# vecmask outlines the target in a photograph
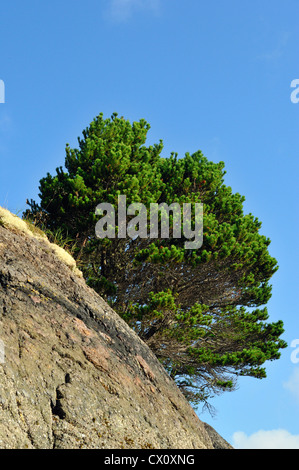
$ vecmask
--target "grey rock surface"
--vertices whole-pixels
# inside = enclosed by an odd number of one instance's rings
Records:
[[[10,227],[0,226],[0,338],[4,355],[0,364],[0,449],[94,448],[117,449],[197,449],[232,448],[211,427],[200,421],[197,415],[151,351],[128,326],[93,290],[60,259],[42,239],[37,239]]]

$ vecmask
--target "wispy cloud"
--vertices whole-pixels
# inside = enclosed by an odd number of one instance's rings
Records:
[[[232,444],[235,449],[299,449],[299,435],[293,435],[286,430],[282,429],[278,429],[276,430],[271,430],[267,431],[263,430],[258,431],[248,436],[243,432],[240,431],[233,433]]]
[[[268,50],[268,51],[261,54],[258,58],[267,61],[271,62],[276,61],[282,57],[287,47],[291,34],[288,32],[282,32],[278,38],[276,43],[271,50]]]
[[[0,133],[6,133],[10,131],[12,126],[12,120],[10,116],[8,114],[4,113],[2,114],[0,114]]]
[[[113,20],[119,22],[125,22],[132,17],[133,14],[138,11],[142,11],[154,13],[158,13],[160,5],[160,0],[109,0],[109,4],[107,12],[108,16]]]
[[[288,381],[283,384],[284,388],[285,388],[290,391],[297,400],[299,404],[299,367],[295,367],[293,372]]]

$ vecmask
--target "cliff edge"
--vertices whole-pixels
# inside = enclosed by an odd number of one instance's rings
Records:
[[[0,449],[94,448],[117,449],[125,448],[134,449],[230,449],[230,445],[209,426],[201,421],[152,352],[104,300],[88,287],[70,255],[60,248],[50,243],[43,233],[36,231],[25,222],[4,209],[0,208]]]

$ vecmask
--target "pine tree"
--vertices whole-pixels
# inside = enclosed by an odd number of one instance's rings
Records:
[[[243,197],[224,184],[224,162],[212,163],[199,151],[191,155],[187,152],[181,159],[173,152],[169,158],[162,158],[163,142],[146,147],[146,139],[150,126],[144,119],[131,123],[115,113],[109,119],[103,120],[103,114],[99,114],[83,132],[83,138],[78,138],[78,148],[73,149],[66,145],[65,170],[57,168],[55,177],[49,174],[40,181],[40,204],[32,200],[24,216],[54,233],[58,230],[66,237],[76,241],[74,252],[88,284],[104,297],[149,346],[190,401],[194,404],[207,401],[215,394],[235,388],[238,376],[266,378],[265,361],[279,359],[281,350],[287,344],[280,338],[284,330],[282,321],[267,323],[269,317],[266,306],[271,296],[270,279],[278,268],[277,261],[268,253],[270,239],[260,233],[261,222],[251,214],[243,214]],[[116,222],[118,198],[121,194],[126,196],[128,204],[141,201],[148,210],[153,203],[203,204],[203,245],[197,249],[186,249],[184,238],[175,237],[174,217],[170,212],[170,232],[168,238],[163,238],[160,229],[158,238],[141,237],[111,238],[96,238],[95,226],[99,218],[95,210],[100,202],[112,203],[116,209]],[[116,224],[116,236],[119,229]]]

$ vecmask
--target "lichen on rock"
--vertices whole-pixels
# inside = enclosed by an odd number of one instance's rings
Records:
[[[55,244],[50,242],[44,232],[29,221],[21,219],[16,215],[12,213],[6,209],[0,207],[0,224],[5,228],[19,232],[36,239],[41,240],[54,252],[56,256],[72,270],[77,276],[82,277],[82,272],[76,267],[76,262],[72,256],[65,250],[61,247]]]

